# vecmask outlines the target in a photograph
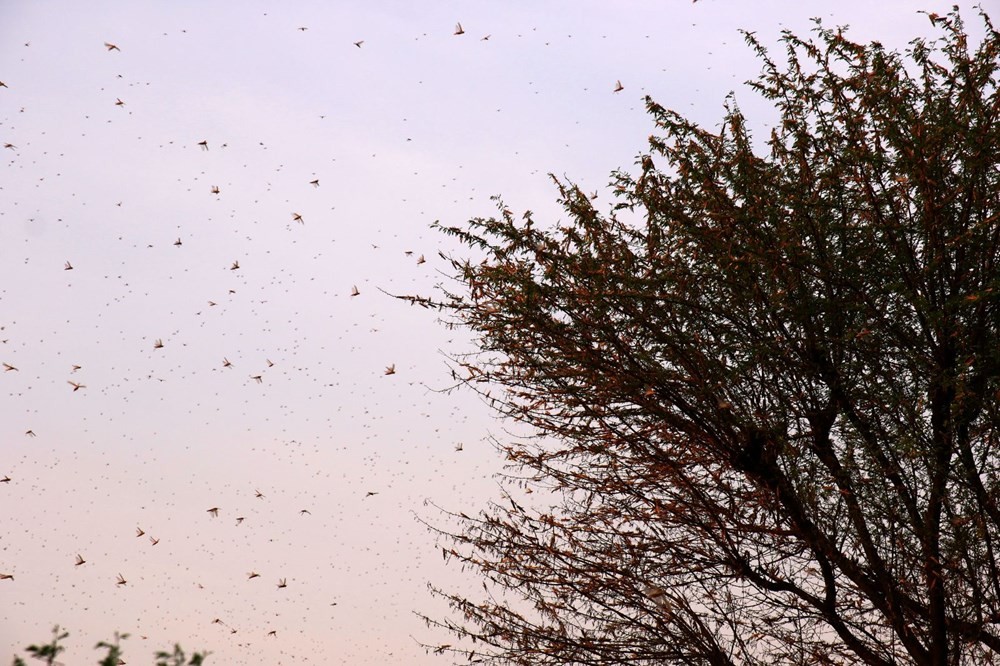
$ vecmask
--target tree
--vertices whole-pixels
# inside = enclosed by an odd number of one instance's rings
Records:
[[[63,666],[56,659],[66,648],[60,643],[69,636],[69,632],[63,631],[58,625],[53,628],[53,637],[50,643],[39,645],[31,645],[25,648],[30,656],[43,661],[49,666]],[[202,666],[209,652],[197,652],[192,654],[189,660],[180,646],[175,644],[173,652],[160,651],[156,653],[156,666]],[[98,662],[99,666],[120,666],[126,663],[122,658],[121,641],[128,638],[129,634],[121,634],[116,632],[113,642],[102,641],[96,644],[95,649],[102,649],[107,650],[107,654]],[[28,666],[22,657],[15,655],[12,662],[13,666]]]
[[[971,45],[957,8],[946,16],[928,15],[940,38],[913,41],[904,54],[852,41],[817,22],[812,38],[783,34],[787,63],[780,66],[751,33],[745,37],[764,65],[752,88],[774,104],[780,118],[763,149],[732,99],[717,131],[709,131],[646,99],[658,131],[637,163],[639,174],[614,173],[615,206],[602,214],[575,184],[556,180],[567,217],[559,226],[538,224],[530,212],[519,218],[498,199],[498,216],[444,229],[477,257],[451,259],[457,283],[438,298],[407,297],[411,302],[443,309],[447,322],[472,331],[478,351],[457,358],[456,375],[522,428],[499,445],[510,461],[506,500],[441,530],[444,554],[483,576],[482,597],[431,587],[453,607],[451,617],[425,619],[457,637],[435,651],[496,664],[987,664],[1000,660],[1000,100],[997,90],[1000,37],[983,11],[985,37]],[[523,492],[552,499],[549,508],[524,508]]]

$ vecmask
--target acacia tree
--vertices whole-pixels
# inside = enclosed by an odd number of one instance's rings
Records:
[[[780,65],[751,34],[745,37],[764,65],[752,88],[774,103],[781,119],[757,150],[740,109],[731,101],[717,131],[706,130],[647,99],[657,130],[635,176],[614,173],[615,206],[603,214],[577,186],[557,180],[567,219],[555,226],[515,215],[498,200],[498,216],[443,230],[465,243],[476,259],[451,259],[459,285],[436,299],[410,297],[476,334],[478,352],[458,359],[460,377],[528,433],[498,443],[511,461],[506,480],[547,501],[504,500],[442,532],[444,553],[484,577],[482,597],[433,588],[455,611],[448,617],[427,619],[457,636],[435,651],[497,664],[985,664],[1000,661],[1000,102],[997,88],[1000,37],[983,11],[984,38],[971,45],[957,9],[946,16],[928,15],[941,34],[936,41],[914,40],[904,54],[850,40],[818,23],[811,39],[784,33],[788,61]]]

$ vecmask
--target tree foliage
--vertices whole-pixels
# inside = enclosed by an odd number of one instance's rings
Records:
[[[43,661],[49,666],[63,666],[56,658],[67,649],[60,643],[70,635],[57,625],[52,630],[53,637],[50,643],[39,645],[30,645],[24,649],[31,657]],[[209,652],[197,652],[192,654],[189,660],[180,646],[175,644],[173,652],[160,651],[156,653],[156,666],[202,666]],[[106,655],[98,662],[99,666],[121,666],[126,664],[122,657],[121,641],[128,638],[129,634],[115,633],[113,642],[101,641],[96,644],[95,649],[108,651]],[[28,666],[22,657],[15,655],[12,662],[13,666]]]
[[[752,87],[775,105],[780,119],[762,146],[731,99],[718,130],[709,131],[646,99],[658,132],[637,163],[639,174],[614,173],[615,208],[603,214],[577,186],[557,180],[566,219],[556,225],[537,224],[530,212],[519,218],[498,199],[498,215],[445,230],[480,256],[451,259],[459,285],[439,299],[409,298],[443,310],[477,337],[478,353],[457,359],[460,378],[529,432],[499,443],[511,462],[507,481],[533,492],[537,510],[511,500],[459,519],[461,528],[443,531],[444,553],[484,577],[482,597],[433,588],[455,611],[447,618],[426,618],[457,637],[437,651],[497,664],[987,664],[1000,660],[1000,248],[1000,37],[983,11],[984,38],[973,45],[956,10],[946,16],[928,15],[940,38],[913,41],[903,54],[848,40],[843,32],[817,24],[812,38],[783,34],[787,58],[780,65],[752,34],[745,37],[764,65]]]
[[[68,632],[62,631],[57,624],[52,631],[53,636],[51,642],[46,644],[30,645],[25,649],[31,657],[43,661],[49,666],[56,664],[56,657],[66,649],[59,643],[69,636]],[[15,656],[13,662],[14,666],[25,666],[25,662],[22,658]]]

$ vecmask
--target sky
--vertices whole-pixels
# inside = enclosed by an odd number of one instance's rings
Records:
[[[362,2],[7,0],[0,5],[0,221],[0,363],[0,469],[0,542],[0,615],[0,662],[49,637],[53,624],[68,630],[66,662],[97,660],[94,644],[126,631],[126,662],[152,664],[152,653],[174,645],[213,652],[208,664],[436,664],[448,661],[422,647],[452,640],[424,625],[417,612],[444,618],[449,610],[427,593],[428,582],[476,595],[479,582],[444,562],[430,525],[450,526],[438,507],[473,514],[501,497],[498,475],[506,463],[490,443],[513,435],[471,392],[454,389],[448,360],[475,349],[469,334],[392,296],[458,290],[444,256],[471,256],[430,224],[456,225],[495,213],[494,194],[515,211],[533,210],[537,222],[559,222],[551,173],[599,194],[594,204],[611,208],[610,172],[633,167],[655,129],[642,104],[645,95],[713,129],[730,92],[763,138],[774,112],[745,85],[761,68],[738,30],[747,29],[776,50],[782,29],[807,34],[811,17],[851,28],[848,37],[897,49],[933,30],[921,10],[947,13],[951,1],[786,1]],[[970,31],[979,19],[963,4]]]

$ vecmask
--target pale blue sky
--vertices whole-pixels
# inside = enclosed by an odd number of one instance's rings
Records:
[[[437,218],[450,225],[494,212],[489,196],[500,193],[511,208],[558,220],[548,171],[601,191],[613,169],[631,166],[653,128],[642,107],[644,94],[713,127],[729,90],[758,125],[770,114],[742,83],[760,68],[736,29],[748,28],[772,44],[784,27],[805,34],[811,16],[852,27],[851,37],[899,48],[931,26],[916,10],[946,12],[951,2],[686,2],[12,2],[0,6],[0,144],[0,212],[0,360],[19,369],[0,373],[0,479],[0,571],[16,577],[0,583],[0,661],[61,623],[71,631],[69,662],[86,661],[94,642],[128,630],[127,661],[138,664],[174,641],[215,652],[210,663],[442,663],[415,643],[449,641],[427,630],[411,611],[446,612],[425,593],[428,579],[475,591],[479,584],[444,566],[432,538],[413,517],[439,518],[424,500],[471,514],[498,495],[492,475],[504,465],[486,440],[505,431],[470,394],[433,392],[451,384],[443,353],[469,350],[468,338],[380,292],[431,294],[447,265],[436,255],[457,249],[427,226]]]

